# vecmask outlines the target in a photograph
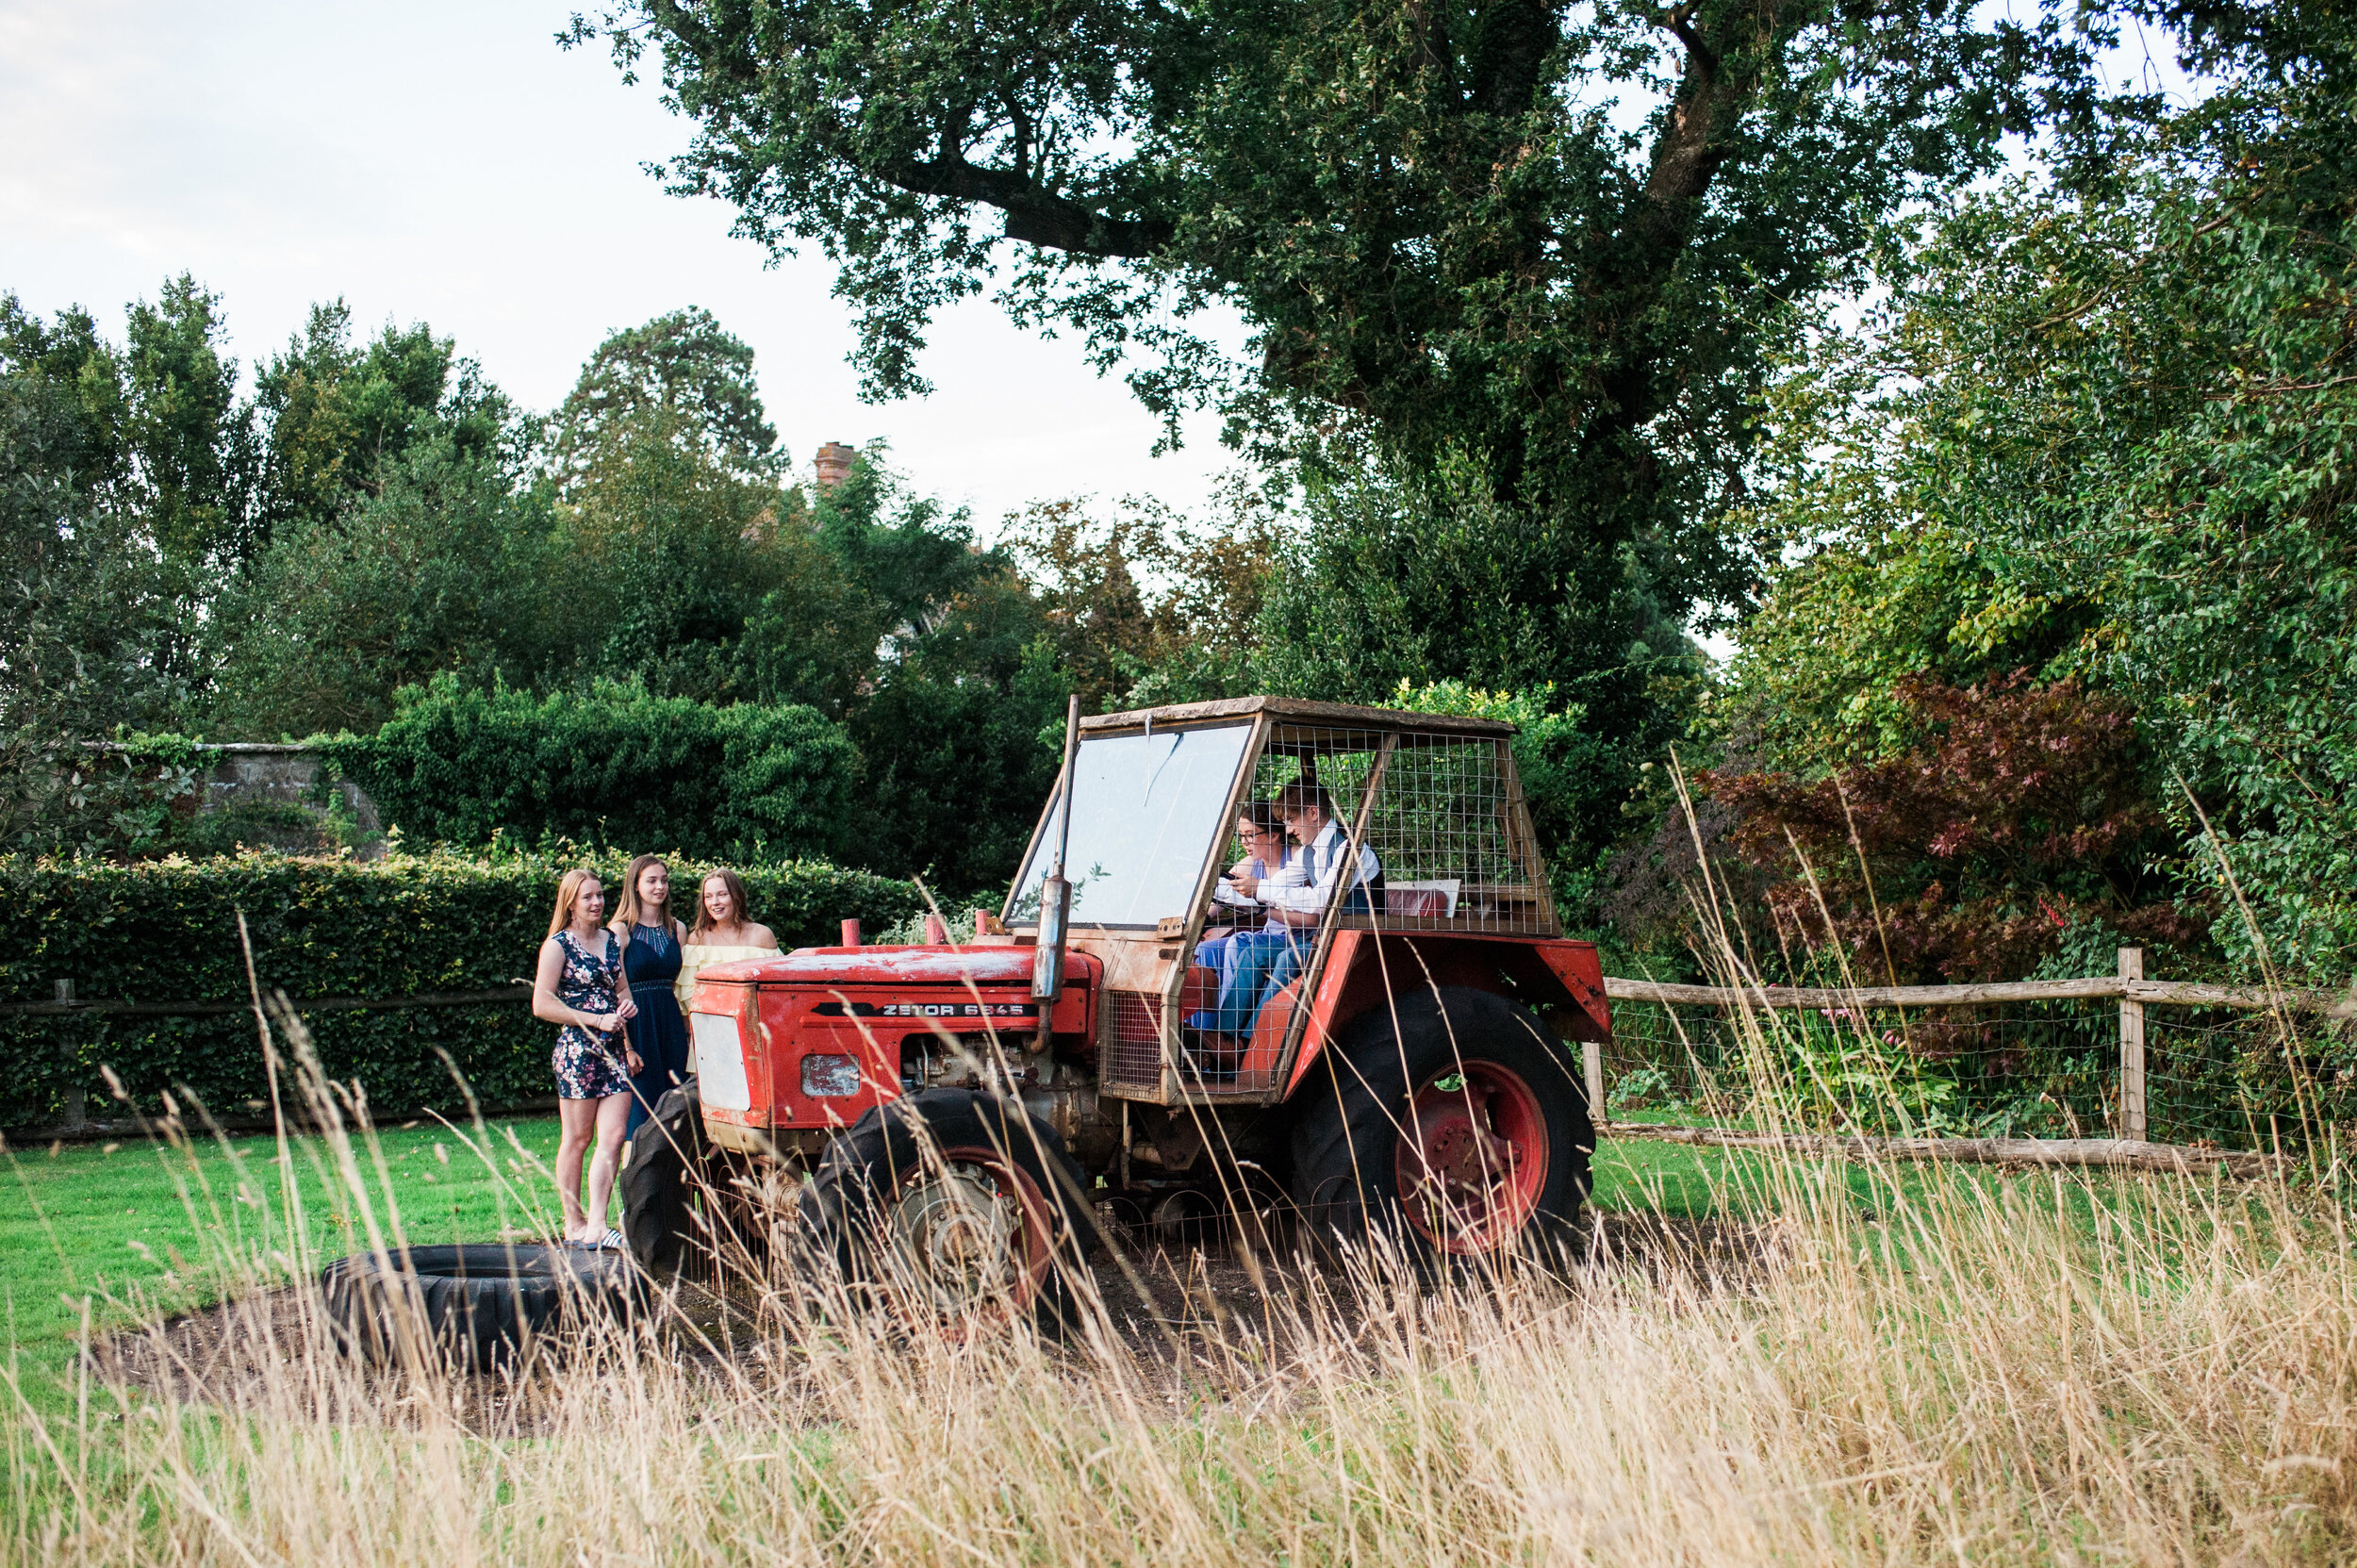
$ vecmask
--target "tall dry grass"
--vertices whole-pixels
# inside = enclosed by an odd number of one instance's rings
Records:
[[[1379,1256],[1324,1272],[1288,1266],[1241,1310],[1215,1302],[1150,1325],[1110,1285],[1063,1345],[1028,1335],[909,1336],[830,1289],[769,1270],[744,1274],[723,1311],[684,1286],[639,1319],[544,1342],[507,1378],[367,1370],[336,1354],[311,1293],[273,1282],[317,1269],[307,1216],[277,1212],[212,1261],[237,1296],[207,1338],[169,1324],[94,1346],[64,1411],[13,1390],[0,1535],[12,1560],[64,1564],[787,1562],[2268,1562],[2347,1558],[2357,1546],[2357,1315],[2340,1213],[2299,1186],[1927,1175],[1888,1183],[1866,1218],[1839,1167],[1790,1158],[1728,1198],[1754,1220],[1697,1258],[1662,1243],[1674,1227],[1613,1215],[1571,1264],[1430,1282]],[[361,1110],[299,1061],[291,1070],[330,1127],[321,1156],[380,1239],[400,1233]],[[191,1185],[192,1205],[235,1201]]]

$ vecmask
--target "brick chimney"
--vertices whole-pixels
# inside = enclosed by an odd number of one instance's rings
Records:
[[[819,447],[816,460],[816,485],[818,491],[823,492],[830,490],[849,476],[858,454],[853,446],[838,441],[830,441]]]

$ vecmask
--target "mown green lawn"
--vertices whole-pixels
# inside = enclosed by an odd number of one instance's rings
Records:
[[[178,1147],[153,1142],[8,1148],[0,1179],[9,1190],[0,1204],[0,1315],[28,1382],[69,1365],[85,1311],[100,1328],[129,1320],[147,1309],[186,1310],[217,1299],[232,1274],[227,1262],[272,1250],[288,1254],[287,1195],[276,1140],[264,1135]],[[466,1147],[478,1133],[430,1124],[383,1131],[373,1158],[364,1144],[354,1147],[379,1222],[395,1213],[412,1245],[540,1234],[557,1217],[553,1184],[543,1172],[554,1158],[558,1123],[540,1117],[490,1123],[493,1164]],[[301,1138],[288,1147],[302,1219],[314,1256],[331,1258],[368,1247],[369,1236],[321,1140]],[[389,1186],[391,1204],[376,1199]]]

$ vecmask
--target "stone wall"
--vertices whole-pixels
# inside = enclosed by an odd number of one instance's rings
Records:
[[[202,816],[257,816],[273,807],[280,816],[291,808],[326,820],[318,797],[323,759],[305,745],[288,743],[219,743],[199,746],[200,752],[212,760],[213,766],[201,773],[201,789],[196,810]],[[354,782],[343,779],[335,784],[344,811],[362,840],[354,849],[365,859],[383,852],[385,836],[382,817],[373,801]]]

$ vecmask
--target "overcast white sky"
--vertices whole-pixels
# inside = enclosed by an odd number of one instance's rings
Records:
[[[783,442],[804,468],[822,440],[885,437],[921,489],[972,504],[984,527],[1029,501],[1076,494],[1150,494],[1193,510],[1231,458],[1202,417],[1177,455],[1151,457],[1157,428],[1117,380],[1098,380],[1071,343],[1040,341],[972,301],[939,322],[923,368],[938,389],[924,402],[862,404],[844,356],[852,340],[846,308],[828,295],[832,271],[814,254],[768,272],[759,246],[730,239],[728,207],[669,197],[639,166],[684,147],[687,124],[663,111],[651,82],[626,89],[602,48],[561,52],[552,40],[570,11],[566,0],[416,0],[400,5],[253,0],[227,6],[134,0],[0,0],[0,285],[42,317],[79,303],[119,339],[124,305],[185,269],[222,296],[236,355],[249,367],[298,330],[311,303],[343,296],[362,332],[391,319],[427,322],[528,406],[552,408],[605,333],[686,305],[702,305],[756,349],[763,394]]]

